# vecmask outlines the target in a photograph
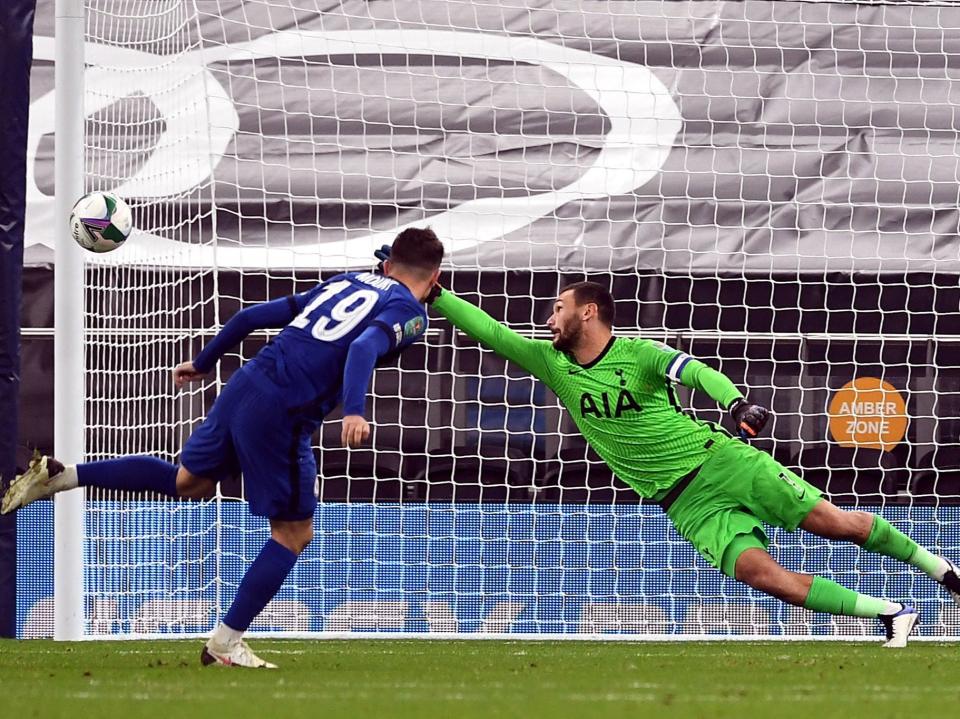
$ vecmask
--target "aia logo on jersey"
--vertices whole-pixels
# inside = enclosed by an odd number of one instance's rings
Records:
[[[598,418],[620,418],[625,412],[641,412],[642,408],[627,389],[621,389],[614,403],[609,393],[603,391],[598,398],[586,392],[581,395],[580,404],[581,417],[594,415]]]

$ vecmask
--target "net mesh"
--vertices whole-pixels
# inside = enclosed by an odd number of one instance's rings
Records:
[[[771,436],[756,443],[845,505],[879,511],[923,545],[951,556],[960,548],[956,437],[960,413],[957,268],[956,32],[960,10],[949,5],[834,3],[581,3],[575,12],[535,2],[341,3],[325,11],[297,0],[89,0],[87,21],[87,187],[116,191],[133,205],[137,230],[125,249],[89,262],[86,307],[88,460],[141,452],[173,460],[230,373],[270,338],[256,333],[228,355],[204,387],[177,393],[168,374],[240,307],[300,290],[338,270],[371,266],[370,250],[408,224],[429,222],[448,243],[447,285],[521,332],[539,337],[556,291],[570,280],[592,279],[608,284],[618,299],[617,334],[662,340],[720,369],[776,414]],[[879,631],[871,622],[816,616],[753,593],[705,565],[655,506],[644,504],[602,466],[547,389],[439,321],[424,340],[374,377],[369,408],[374,430],[370,449],[343,451],[335,415],[316,439],[320,470],[316,538],[253,630],[287,633],[349,632],[863,637]],[[192,503],[104,492],[87,494],[87,632],[108,635],[209,631],[225,610],[242,575],[268,536],[266,524],[246,514],[241,480],[232,480],[212,500]],[[771,552],[792,569],[827,575],[861,592],[919,603],[928,636],[955,635],[956,615],[932,581],[898,563],[802,533],[772,532]],[[680,392],[701,419],[724,420],[712,399]]]

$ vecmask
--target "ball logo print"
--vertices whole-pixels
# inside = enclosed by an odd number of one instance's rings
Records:
[[[133,226],[131,209],[123,200],[111,193],[93,192],[85,195],[76,202],[71,212],[70,221],[71,235],[77,244],[89,251],[96,253],[106,253],[117,249],[123,245],[129,236]]]
[[[874,377],[860,377],[846,384],[835,394],[829,405],[829,423],[830,433],[840,446],[869,448],[890,451],[904,438],[908,422],[905,402],[899,391],[890,383]]]

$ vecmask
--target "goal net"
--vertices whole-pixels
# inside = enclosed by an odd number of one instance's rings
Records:
[[[928,548],[960,557],[960,418],[957,67],[960,8],[945,4],[631,2],[562,4],[461,1],[317,4],[296,0],[87,0],[86,186],[116,192],[132,203],[137,230],[122,250],[85,259],[86,459],[149,453],[172,461],[231,373],[271,337],[259,332],[230,353],[202,389],[175,392],[168,370],[194,354],[238,308],[305,288],[338,271],[371,267],[371,250],[406,226],[430,224],[447,243],[444,283],[522,333],[539,337],[559,287],[588,278],[609,285],[617,300],[616,334],[661,340],[714,365],[776,414],[770,432],[755,443],[844,505],[879,512]],[[375,430],[368,449],[341,449],[335,415],[316,438],[319,501],[314,541],[252,631],[280,634],[617,637],[863,637],[878,632],[873,623],[811,614],[751,592],[701,561],[655,505],[644,503],[601,464],[545,387],[437,319],[423,341],[374,376],[368,410]],[[85,633],[92,636],[179,635],[210,631],[228,607],[240,578],[269,535],[266,522],[249,516],[238,477],[205,502],[88,491],[85,506]],[[800,532],[771,531],[771,553],[792,569],[828,576],[855,590],[919,605],[924,636],[953,637],[960,619],[934,583],[905,566]],[[52,586],[36,566],[53,510],[41,502],[20,514],[22,574],[20,634],[42,636],[52,625]],[[681,400],[701,418],[725,422],[714,402],[680,388]],[[53,75],[40,63],[33,80]]]

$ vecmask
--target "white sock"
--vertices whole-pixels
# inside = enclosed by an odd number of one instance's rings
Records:
[[[919,547],[911,559],[910,564],[920,569],[931,578],[938,582],[942,582],[944,576],[951,568],[949,562],[944,558],[933,554],[923,547]]]
[[[69,490],[78,487],[78,475],[76,465],[65,465],[63,471],[51,479],[50,486],[57,492]]]
[[[211,637],[215,643],[222,646],[232,644],[240,640],[245,632],[236,630],[221,622],[214,631]]]
[[[894,602],[886,601],[886,608],[881,612],[881,616],[888,615],[893,615],[898,613],[904,608],[903,604]]]
[[[941,582],[947,572],[951,570],[951,566],[947,560],[941,557],[938,557],[938,565],[936,570],[930,572],[929,576],[936,581]]]

